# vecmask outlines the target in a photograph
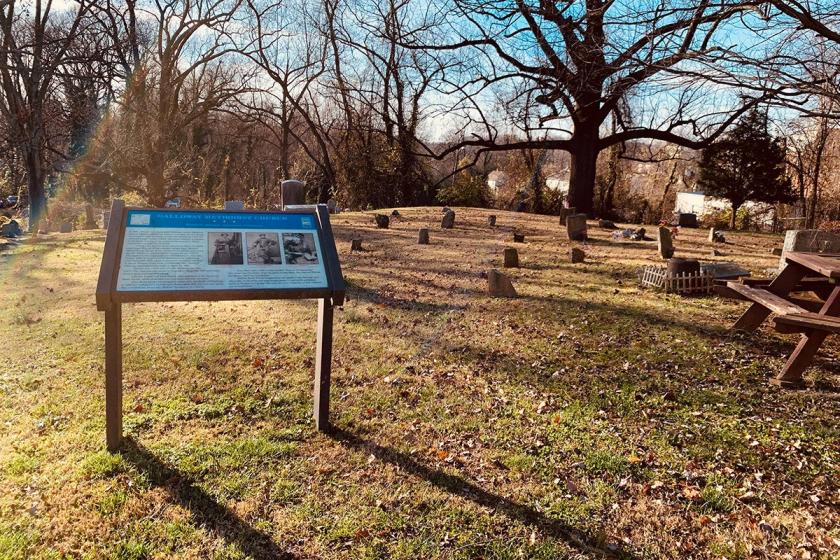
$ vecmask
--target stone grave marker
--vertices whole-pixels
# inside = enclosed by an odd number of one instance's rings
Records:
[[[297,180],[289,179],[281,182],[281,206],[292,205],[301,205],[305,204],[305,182]]]
[[[429,245],[429,230],[426,228],[420,228],[418,234],[418,244],[425,245]]]
[[[110,210],[107,210],[102,212],[102,220],[103,228],[107,230],[109,226],[110,220]]]
[[[60,233],[69,233],[73,231],[73,224],[69,222],[64,222],[60,224],[60,228],[59,229]]]
[[[224,210],[236,211],[240,211],[245,209],[244,201],[237,200],[224,201]]]
[[[351,252],[356,251],[363,251],[362,243],[362,239],[360,238],[355,238],[351,240]]]
[[[494,227],[496,225],[496,221],[497,217],[496,215],[489,215],[488,218],[488,224],[492,227]]]
[[[587,224],[586,220],[587,218],[586,214],[574,214],[567,216],[566,223],[568,238],[574,241],[583,241],[587,240]]]
[[[327,202],[327,206],[329,214],[337,214],[338,212],[338,207],[337,202],[334,198],[330,198]]]
[[[513,248],[504,248],[504,268],[516,268],[520,267],[518,253],[517,249]]]
[[[381,229],[387,229],[390,223],[390,219],[387,215],[381,214],[376,214],[374,216],[377,227]]]
[[[488,273],[488,295],[495,297],[501,297],[512,298],[517,297],[516,291],[512,284],[511,280],[505,275],[495,270],[490,270]]]
[[[658,252],[661,258],[666,259],[672,258],[674,254],[674,249],[670,230],[666,227],[660,226],[658,229],[657,242],[658,240]]]
[[[613,221],[604,219],[599,219],[598,222],[598,227],[599,227],[603,229],[608,229],[612,230],[617,229],[616,225]]]
[[[444,229],[451,229],[454,227],[455,215],[455,211],[449,210],[443,215],[441,226]]]
[[[524,243],[525,241],[525,234],[523,233],[518,233],[514,232],[513,235],[513,241],[519,243]]]
[[[561,208],[558,215],[559,217],[559,221],[560,225],[566,225],[566,218],[571,215],[578,213],[575,207],[571,207],[569,208]]]
[[[785,260],[785,253],[790,251],[799,252],[828,253],[840,253],[840,234],[834,232],[817,230],[788,230],[786,232],[779,264],[780,271],[786,265]]]
[[[583,263],[585,259],[585,252],[579,248],[574,247],[570,249],[570,259],[572,263]]]

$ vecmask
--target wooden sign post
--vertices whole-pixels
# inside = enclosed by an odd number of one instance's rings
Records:
[[[134,302],[247,300],[258,299],[319,299],[313,413],[317,430],[326,431],[329,427],[329,402],[334,306],[342,306],[346,290],[326,206],[308,207],[281,212],[153,209],[127,208],[121,200],[114,200],[112,207],[96,292],[97,308],[105,313],[105,392],[106,439],[108,450],[115,451],[122,442],[122,304]]]

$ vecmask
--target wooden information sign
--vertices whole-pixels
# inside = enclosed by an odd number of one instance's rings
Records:
[[[282,212],[126,208],[121,200],[115,200],[112,206],[96,293],[97,308],[105,313],[106,439],[109,451],[117,450],[122,440],[122,346],[121,305],[132,302],[248,300],[255,299],[319,299],[314,391],[314,416],[317,429],[324,431],[329,427],[329,407],[333,314],[334,306],[342,306],[346,291],[326,205],[299,208]]]

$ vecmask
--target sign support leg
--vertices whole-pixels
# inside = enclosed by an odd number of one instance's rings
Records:
[[[316,429],[323,432],[329,430],[329,410],[332,344],[333,332],[333,320],[334,308],[331,298],[319,299],[318,318],[317,347],[315,365],[314,398],[314,414]]]
[[[108,450],[112,452],[116,451],[122,442],[122,343],[121,320],[121,304],[112,301],[110,308],[105,311],[105,401],[106,423],[106,441]]]

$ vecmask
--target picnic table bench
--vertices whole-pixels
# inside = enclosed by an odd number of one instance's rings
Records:
[[[782,333],[801,333],[801,340],[788,359],[780,374],[771,382],[784,387],[797,387],[803,384],[802,374],[810,364],[828,334],[840,333],[840,255],[788,252],[785,256],[786,267],[770,283],[731,281],[717,291],[722,295],[752,302],[750,306],[733,325],[734,330],[755,331],[765,319],[774,314],[774,329]],[[810,291],[820,297],[821,301],[798,298],[790,294],[800,291]]]

